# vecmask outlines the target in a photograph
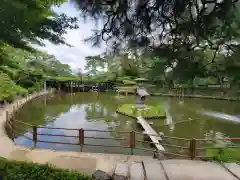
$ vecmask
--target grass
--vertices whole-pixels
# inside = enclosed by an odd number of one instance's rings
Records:
[[[214,160],[225,162],[233,162],[240,163],[240,148],[225,148],[220,149],[208,149],[206,152],[206,157],[213,157]]]
[[[136,104],[122,104],[117,110],[117,112],[131,117],[136,118],[136,117],[141,115],[142,117],[147,119],[156,118],[163,118],[165,117],[165,113],[164,109],[162,105],[155,105],[157,106],[151,105],[144,105],[143,111],[138,109]]]
[[[2,176],[6,180],[93,180],[90,176],[79,173],[75,171],[60,169],[58,169],[50,165],[41,165],[33,163],[29,163],[13,161],[9,161],[5,159],[1,158],[0,161],[0,169],[1,167],[0,174],[0,179]]]

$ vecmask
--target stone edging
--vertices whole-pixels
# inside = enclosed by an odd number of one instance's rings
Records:
[[[95,171],[98,170],[105,172],[112,176],[116,167],[120,163],[128,163],[129,165],[133,163],[140,163],[143,161],[147,161],[151,162],[154,160],[148,156],[142,156],[124,155],[114,154],[92,153],[79,152],[61,151],[57,151],[46,149],[32,149],[17,145],[9,138],[5,132],[6,111],[13,112],[14,106],[17,102],[23,105],[30,100],[50,92],[42,92],[39,94],[34,94],[27,98],[24,98],[6,106],[6,107],[0,110],[0,156],[5,158],[9,160],[15,160],[19,161],[32,162],[42,164],[46,164],[46,163],[54,165],[59,168],[76,170],[83,173],[92,174],[96,175]],[[220,168],[216,164],[208,162],[195,161],[187,160],[163,160],[162,163],[167,173],[174,179],[185,179],[190,178],[195,179],[199,178],[204,179],[210,179],[207,177],[211,177],[213,179],[219,179],[230,180],[233,176],[228,173],[224,168]],[[160,179],[163,175],[162,171],[158,168],[157,175],[154,179]],[[152,164],[155,165],[156,163]]]
[[[12,103],[7,105],[1,109],[0,110],[0,144],[5,144],[4,148],[1,152],[0,150],[0,156],[7,158],[9,157],[9,153],[13,150],[18,147],[18,146],[14,144],[14,143],[7,134],[6,131],[5,126],[7,119],[7,115],[13,115],[13,112],[19,109],[25,104],[31,100],[40,96],[47,94],[52,93],[52,91],[43,91],[41,92],[32,94],[19,100],[17,100]],[[12,118],[10,117],[8,117],[8,118]]]
[[[26,103],[35,98],[51,92],[46,91],[23,98],[5,106],[4,108],[0,109],[0,156],[9,160],[13,160],[20,161],[37,163],[42,164],[50,164],[63,169],[70,169],[89,174],[89,175],[93,174],[96,170],[100,170],[111,174],[116,166],[117,163],[122,162],[140,162],[145,159],[150,159],[153,157],[145,156],[128,155],[114,154],[95,153],[81,152],[63,151],[59,150],[59,151],[48,149],[34,149],[30,148],[20,145],[16,145],[10,138],[6,133],[5,129],[6,119],[6,110],[10,115],[12,112],[17,110],[16,107],[20,108]]]

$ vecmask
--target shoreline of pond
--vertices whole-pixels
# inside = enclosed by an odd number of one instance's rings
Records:
[[[20,145],[16,145],[10,138],[7,134],[5,127],[7,119],[6,114],[11,113],[17,110],[16,107],[19,109],[25,104],[35,98],[52,93],[52,91],[43,91],[36,94],[33,94],[24,98],[17,100],[12,103],[5,106],[4,108],[0,109],[0,143],[4,148],[0,148],[0,156],[9,160],[19,161],[26,162],[42,164],[50,164],[55,166],[58,168],[76,170],[84,173],[91,174],[97,170],[101,170],[110,174],[118,162],[141,162],[144,160],[149,160],[154,159],[150,156],[125,155],[119,154],[108,154],[100,153],[78,152],[74,152],[57,150],[43,149],[36,149],[28,148],[24,146]]]
[[[220,100],[235,101],[240,101],[240,97],[226,97],[216,96],[212,96],[196,95],[182,95],[174,94],[158,93],[153,93],[149,94],[152,96],[156,96],[171,97],[179,97],[179,95],[182,99],[182,97],[185,98],[193,98],[208,99]]]

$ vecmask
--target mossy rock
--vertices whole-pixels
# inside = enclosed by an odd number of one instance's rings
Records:
[[[164,107],[161,105],[155,105],[157,106],[151,105],[142,105],[144,106],[140,109],[138,108],[136,104],[122,104],[117,110],[118,113],[131,117],[136,118],[139,116],[141,116],[146,119],[152,119],[165,118],[165,114]]]

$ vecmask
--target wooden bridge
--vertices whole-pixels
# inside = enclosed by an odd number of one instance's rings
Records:
[[[137,118],[138,121],[137,122],[141,125],[144,130],[144,134],[146,134],[151,140],[155,147],[158,151],[163,152],[165,151],[165,148],[158,142],[161,141],[162,141],[162,139],[156,132],[143,117],[140,116],[138,117]]]

